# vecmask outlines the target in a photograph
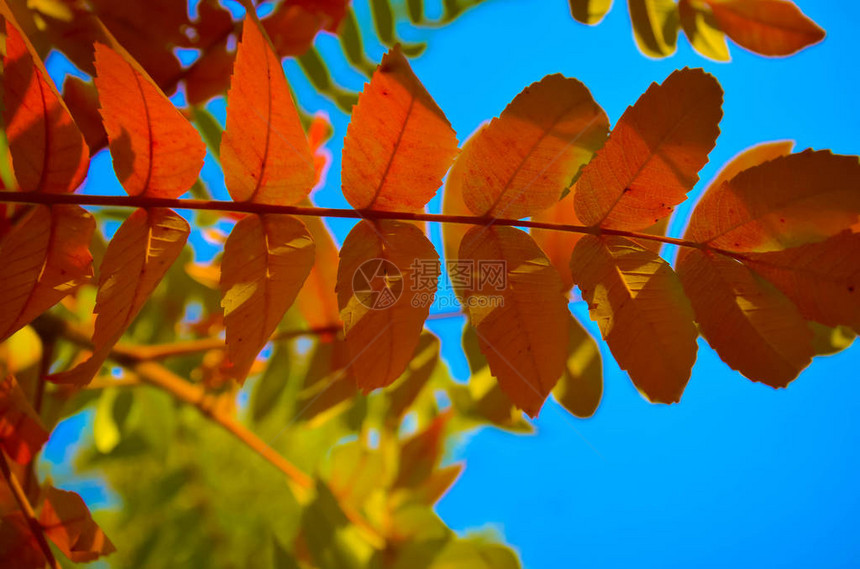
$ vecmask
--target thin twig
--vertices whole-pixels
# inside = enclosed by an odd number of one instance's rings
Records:
[[[283,214],[316,217],[328,217],[356,219],[418,221],[486,226],[490,225],[519,227],[598,235],[615,235],[699,249],[709,249],[726,254],[721,250],[689,240],[631,231],[505,218],[496,218],[484,216],[437,214],[414,212],[359,210],[344,208],[326,208],[307,206],[291,206],[244,202],[233,202],[214,200],[172,199],[137,196],[98,196],[74,194],[57,194],[30,192],[0,192],[0,202],[22,203],[52,205],[58,204],[145,208],[165,208],[259,214]]]
[[[49,566],[53,569],[61,569],[60,565],[53,554],[42,527],[36,516],[35,512],[19,482],[11,470],[4,453],[0,450],[0,469],[16,501],[28,524],[33,535],[38,543]]]

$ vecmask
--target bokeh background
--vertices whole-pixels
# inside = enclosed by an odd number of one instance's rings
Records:
[[[454,444],[447,460],[467,460],[466,472],[436,507],[442,518],[457,532],[491,531],[517,549],[526,568],[585,567],[850,567],[860,565],[860,497],[856,474],[860,465],[860,350],[855,346],[833,357],[819,358],[787,389],[777,391],[749,381],[727,367],[702,340],[698,360],[681,405],[652,406],[640,396],[601,342],[605,377],[604,401],[593,418],[578,421],[550,400],[534,423],[535,434],[523,436],[487,427]],[[759,141],[796,140],[796,149],[832,149],[835,153],[860,154],[860,128],[857,31],[860,9],[857,2],[798,0],[800,8],[828,32],[824,42],[787,59],[766,59],[731,45],[732,62],[716,63],[697,55],[682,37],[676,54],[660,61],[647,58],[636,48],[626,7],[620,0],[602,23],[591,28],[574,22],[565,0],[489,0],[440,30],[397,29],[406,41],[428,41],[427,51],[412,61],[414,70],[449,118],[462,143],[483,121],[498,115],[517,92],[547,74],[560,73],[583,81],[614,123],[650,84],[683,67],[702,67],[719,79],[725,91],[723,129],[699,184],[673,218],[668,234],[678,237],[706,184],[731,157]],[[116,499],[101,480],[75,478],[67,465],[88,433],[93,414],[84,412],[63,422],[47,446],[43,468],[63,487],[79,491],[92,507],[115,507]],[[327,146],[332,158],[325,184],[313,196],[319,206],[348,207],[340,193],[340,155],[349,117],[316,91],[293,60],[283,65],[301,107],[309,113],[326,112],[335,132]],[[466,381],[469,372],[460,344],[463,318],[430,321],[427,326],[442,339],[442,356],[456,378]],[[337,83],[358,91],[366,80],[347,64],[335,38],[322,34],[315,41]],[[94,159],[84,193],[122,195],[105,150]],[[227,198],[218,166],[210,159],[203,174],[215,197]],[[74,68],[55,52],[47,65],[57,84]],[[362,28],[372,27],[368,0],[352,2]],[[197,259],[211,258],[219,248],[197,237],[193,242]],[[379,61],[386,49],[367,34],[364,46],[370,60]],[[354,221],[330,219],[329,226],[341,243]],[[597,335],[582,301],[574,298],[570,309]],[[207,108],[223,122],[225,102],[216,98]],[[440,251],[439,226],[430,225],[431,237]],[[676,251],[667,246],[663,255],[671,261]],[[438,195],[428,211],[441,211]],[[427,2],[429,16],[437,2]]]

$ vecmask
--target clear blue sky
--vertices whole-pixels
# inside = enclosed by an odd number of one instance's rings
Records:
[[[860,497],[856,481],[860,458],[860,348],[818,360],[789,389],[777,391],[748,381],[724,365],[702,341],[697,366],[680,406],[651,406],[640,397],[601,343],[605,367],[605,391],[602,405],[592,420],[575,420],[551,401],[544,407],[533,436],[516,436],[492,429],[482,430],[452,450],[452,458],[468,460],[465,474],[438,505],[438,512],[454,530],[465,532],[490,526],[518,550],[527,569],[567,567],[846,567],[860,565]],[[413,62],[414,69],[449,118],[462,142],[483,121],[497,115],[521,89],[547,74],[559,72],[585,82],[613,122],[654,81],[661,81],[677,67],[703,67],[719,79],[726,93],[721,135],[701,176],[706,183],[729,158],[756,142],[795,139],[798,150],[810,147],[848,154],[860,154],[856,30],[860,9],[857,2],[800,0],[798,4],[829,33],[824,43],[784,60],[767,60],[732,45],[733,62],[721,65],[696,55],[682,37],[677,55],[663,60],[649,60],[635,48],[625,2],[619,1],[601,25],[589,28],[571,20],[566,0],[491,0],[445,28],[431,32],[400,30],[407,39],[430,39],[429,49]],[[334,158],[327,184],[314,198],[321,206],[346,206],[339,189],[339,156],[348,118],[312,90],[293,61],[285,62],[287,75],[306,111],[327,110],[337,131],[329,146]],[[462,321],[448,321],[431,325],[443,340],[443,354],[457,377],[468,375],[459,345]],[[335,80],[357,90],[364,80],[341,63],[334,38],[321,37],[316,44],[331,59]],[[669,233],[679,236],[694,202],[704,189],[701,183],[678,212]],[[85,193],[122,193],[109,174],[91,178]],[[341,241],[353,223],[335,220],[330,224]],[[371,59],[379,61],[385,49],[370,40],[365,46]],[[367,0],[354,1],[362,22],[369,22]],[[573,305],[574,314],[589,322],[582,302]],[[96,160],[109,170],[109,159],[103,155]]]

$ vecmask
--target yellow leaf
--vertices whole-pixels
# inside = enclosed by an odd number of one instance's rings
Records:
[[[351,368],[358,386],[365,392],[391,384],[405,370],[413,355],[435,294],[440,267],[438,255],[430,242],[418,228],[406,222],[384,221],[362,221],[354,227],[345,240],[341,249],[337,280],[337,295],[344,327],[345,338],[351,359]],[[421,278],[429,274],[432,278]]]
[[[698,335],[693,320],[693,313],[676,274],[668,264],[656,254],[623,237],[603,237],[587,236],[579,242],[571,258],[571,271],[589,307],[591,319],[598,323],[602,334],[621,368],[627,371],[638,390],[652,402],[669,403],[678,402],[690,377],[697,351],[696,339]]]
[[[237,223],[227,240],[221,265],[221,288],[225,322],[228,357],[231,364],[225,372],[240,383],[244,381],[257,355],[264,346],[297,296],[314,263],[314,243],[305,225],[295,217],[283,215],[249,215]]]
[[[764,252],[784,249],[824,240],[850,228],[860,217],[860,163],[856,156],[839,156],[826,151],[807,150],[801,153],[782,156],[744,170],[719,186],[712,185],[696,206],[685,235],[689,239],[726,250]]]
[[[569,0],[571,12],[572,16],[579,22],[590,25],[595,25],[601,22],[612,6],[612,0]]]
[[[599,349],[595,341],[585,330],[579,322],[572,318],[571,322],[568,355],[564,373],[558,383],[553,390],[553,396],[567,411],[580,418],[587,418],[593,415],[600,403],[603,391],[602,362]]]
[[[638,46],[643,53],[649,57],[658,58],[669,56],[675,52],[679,25],[679,17],[677,5],[674,0],[627,0],[635,38]]]
[[[559,275],[529,235],[517,229],[499,226],[483,227],[479,226],[471,229],[464,238],[460,248],[459,259],[471,265],[472,279],[463,285],[464,307],[477,334],[480,348],[501,388],[513,403],[534,418],[564,370],[567,353],[570,316]]]
[[[636,230],[650,226],[671,213],[676,205],[684,201],[687,193],[698,182],[698,171],[706,164],[719,132],[719,123],[722,116],[722,90],[714,77],[702,71],[686,69],[673,72],[661,85],[653,84],[632,107],[628,108],[616,124],[606,144],[584,170],[576,185],[575,207],[577,215],[585,224],[617,229]]]
[[[729,61],[730,57],[726,37],[720,29],[711,12],[700,8],[690,0],[680,0],[678,7],[681,25],[689,41],[697,52],[709,58],[719,61]]]
[[[159,208],[135,210],[119,228],[108,246],[99,271],[99,284],[95,308],[96,320],[92,339],[93,353],[90,358],[70,370],[50,377],[53,382],[86,385],[98,372],[113,347],[134,319],[167,271],[182,251],[190,230],[187,222],[172,210]]]
[[[345,199],[356,209],[421,211],[440,186],[443,177],[457,153],[457,138],[444,114],[414,74],[400,49],[397,45],[383,59],[353,110],[343,150],[342,182]]]
[[[520,218],[532,215],[553,205],[583,165],[589,161],[597,149],[604,143],[608,126],[606,115],[593,99],[587,88],[578,81],[557,74],[548,76],[526,88],[511,102],[501,114],[467,141],[457,161],[459,167],[449,175],[449,183],[460,184],[465,203],[474,214],[501,218]],[[451,181],[455,173],[462,179]]]
[[[774,287],[737,261],[722,255],[690,250],[680,256],[677,265],[678,273],[693,307],[702,333],[724,362],[750,379],[763,382],[773,387],[785,387],[810,363],[813,353],[811,342],[812,332],[792,302]]]
[[[92,215],[78,206],[39,206],[33,207],[0,241],[0,342],[44,312],[91,278],[92,274],[92,257],[89,251],[90,240],[95,227],[95,221]]]

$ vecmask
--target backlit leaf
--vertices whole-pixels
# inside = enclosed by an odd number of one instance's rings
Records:
[[[237,222],[226,243],[221,266],[221,287],[229,361],[233,364],[227,373],[237,381],[243,382],[256,357],[278,325],[287,309],[292,305],[314,262],[314,243],[305,225],[295,217],[282,215],[250,215]]]
[[[6,19],[6,53],[3,59],[3,118],[17,181],[22,191],[31,191],[56,193],[73,191],[82,181],[86,174],[89,161],[89,151],[81,134],[38,57],[10,20]]]
[[[0,341],[6,338],[65,297],[92,277],[92,257],[89,251],[90,240],[95,227],[95,221],[92,215],[78,206],[46,206],[38,205],[19,220],[0,242]]]
[[[770,56],[786,56],[797,52],[810,45],[820,42],[825,36],[825,32],[811,20],[805,16],[794,3],[786,0],[706,0],[719,27],[734,41],[743,47],[759,54]]]
[[[791,154],[794,147],[794,141],[777,141],[773,142],[762,143],[749,148],[731,159],[720,171],[717,176],[710,184],[707,191],[716,191],[725,182],[730,180],[745,170],[777,158]]]
[[[569,316],[560,278],[548,260],[528,234],[510,227],[478,227],[472,228],[464,237],[458,257],[472,266],[470,282],[463,284],[464,305],[477,334],[481,351],[488,361],[491,372],[512,402],[534,418],[564,370],[568,344]]]
[[[638,390],[652,402],[667,403],[678,402],[690,377],[697,351],[696,339],[698,335],[693,320],[693,313],[676,274],[668,264],[656,254],[623,237],[604,237],[586,236],[578,244],[571,259],[571,272],[589,307],[591,319],[597,322],[603,336],[621,368],[627,371]]]
[[[833,327],[846,324],[860,334],[860,233],[844,232],[825,241],[780,251],[747,254],[744,261],[747,266],[771,282],[796,304],[803,317]]]
[[[674,0],[627,0],[635,38],[638,46],[643,53],[650,57],[659,58],[668,56],[675,53],[679,26],[679,17],[677,5]]]
[[[418,228],[407,223],[392,221],[362,221],[354,227],[344,242],[340,255],[337,280],[337,292],[346,341],[351,358],[351,367],[358,385],[365,392],[389,385],[404,371],[412,357],[436,291],[439,268],[438,255],[430,242]],[[414,279],[423,278],[419,284]]]
[[[93,353],[89,358],[71,370],[49,377],[53,382],[86,385],[98,372],[113,347],[134,319],[167,271],[180,254],[190,231],[188,223],[180,216],[168,208],[136,209],[120,227],[109,244],[99,270],[99,284],[95,308],[96,320],[92,339]]]
[[[598,24],[603,19],[610,9],[612,5],[612,0],[569,0],[570,8],[572,16],[578,21],[585,24],[592,25]]]
[[[684,201],[687,193],[698,182],[698,171],[706,164],[719,132],[719,122],[722,116],[722,91],[718,82],[702,70],[685,69],[673,72],[661,85],[653,84],[632,107],[628,108],[616,124],[606,144],[586,167],[577,183],[575,201],[577,216],[586,224],[619,229],[636,230],[650,226],[671,213],[676,205]]]
[[[570,257],[576,245],[584,234],[572,232],[543,229],[531,229],[531,236],[546,255],[561,277],[562,283],[562,292],[568,293],[574,284],[570,271]],[[576,215],[574,203],[575,184],[574,189],[548,209],[532,216],[533,221],[567,225],[583,225]]]
[[[603,391],[602,362],[599,349],[595,341],[585,330],[579,322],[572,318],[567,360],[564,373],[553,391],[553,396],[564,408],[577,417],[586,418],[593,415],[600,403]]]
[[[680,0],[678,7],[681,25],[689,41],[697,52],[709,58],[719,61],[729,61],[730,57],[726,37],[720,29],[711,12],[706,9],[702,9],[691,0]]]
[[[32,407],[14,376],[8,374],[0,383],[0,446],[11,459],[20,464],[28,464],[48,439],[48,433],[45,429],[38,415]]]
[[[403,443],[400,449],[400,459],[398,473],[394,483],[394,488],[416,488],[428,480],[441,461],[444,442],[445,426],[451,416],[449,412],[436,417],[426,429],[412,436]]]
[[[120,53],[101,43],[95,43],[96,86],[99,94],[100,110],[108,136],[115,171],[119,180],[129,195],[143,195],[148,197],[175,198],[186,192],[196,180],[203,164],[206,148],[199,134],[166,97],[162,91],[129,55]]]
[[[791,381],[810,363],[813,352],[811,343],[812,333],[801,315],[791,301],[774,287],[735,260],[721,255],[692,250],[680,257],[677,266],[678,274],[694,309],[702,333],[724,362],[750,379],[762,382],[774,387],[784,387]]]
[[[550,75],[526,88],[511,102],[501,114],[467,141],[458,159],[456,173],[463,179],[451,182],[452,171],[448,182],[460,184],[466,205],[474,214],[494,217],[519,218],[532,215],[554,205],[580,169],[604,143],[608,126],[606,115],[593,99],[587,88],[578,81],[557,74]]]
[[[801,153],[778,157],[743,171],[719,186],[712,185],[696,206],[685,236],[692,240],[728,250],[764,252],[789,248],[826,239],[848,229],[860,219],[860,161],[854,156],[835,155],[827,151],[807,150]]]
[[[353,110],[344,145],[342,179],[344,195],[351,205],[358,209],[420,211],[434,195],[458,151],[456,136],[444,114],[414,74],[399,47],[394,47],[383,59]]]
[[[93,519],[87,506],[78,494],[48,486],[45,495],[45,500],[39,520],[47,537],[74,563],[89,562],[114,552],[116,548]]]
[[[337,279],[338,250],[332,237],[321,218],[309,216],[302,218],[312,237],[315,248],[314,264],[296,300],[297,306],[307,324],[311,328],[339,325],[341,323],[337,297],[335,290]]]
[[[224,169],[226,185],[233,200],[282,205],[297,203],[307,196],[313,186],[315,177],[313,158],[284,74],[277,56],[253,19],[247,18],[244,23],[242,40],[238,48],[228,99],[226,129],[221,142],[221,159]]]

